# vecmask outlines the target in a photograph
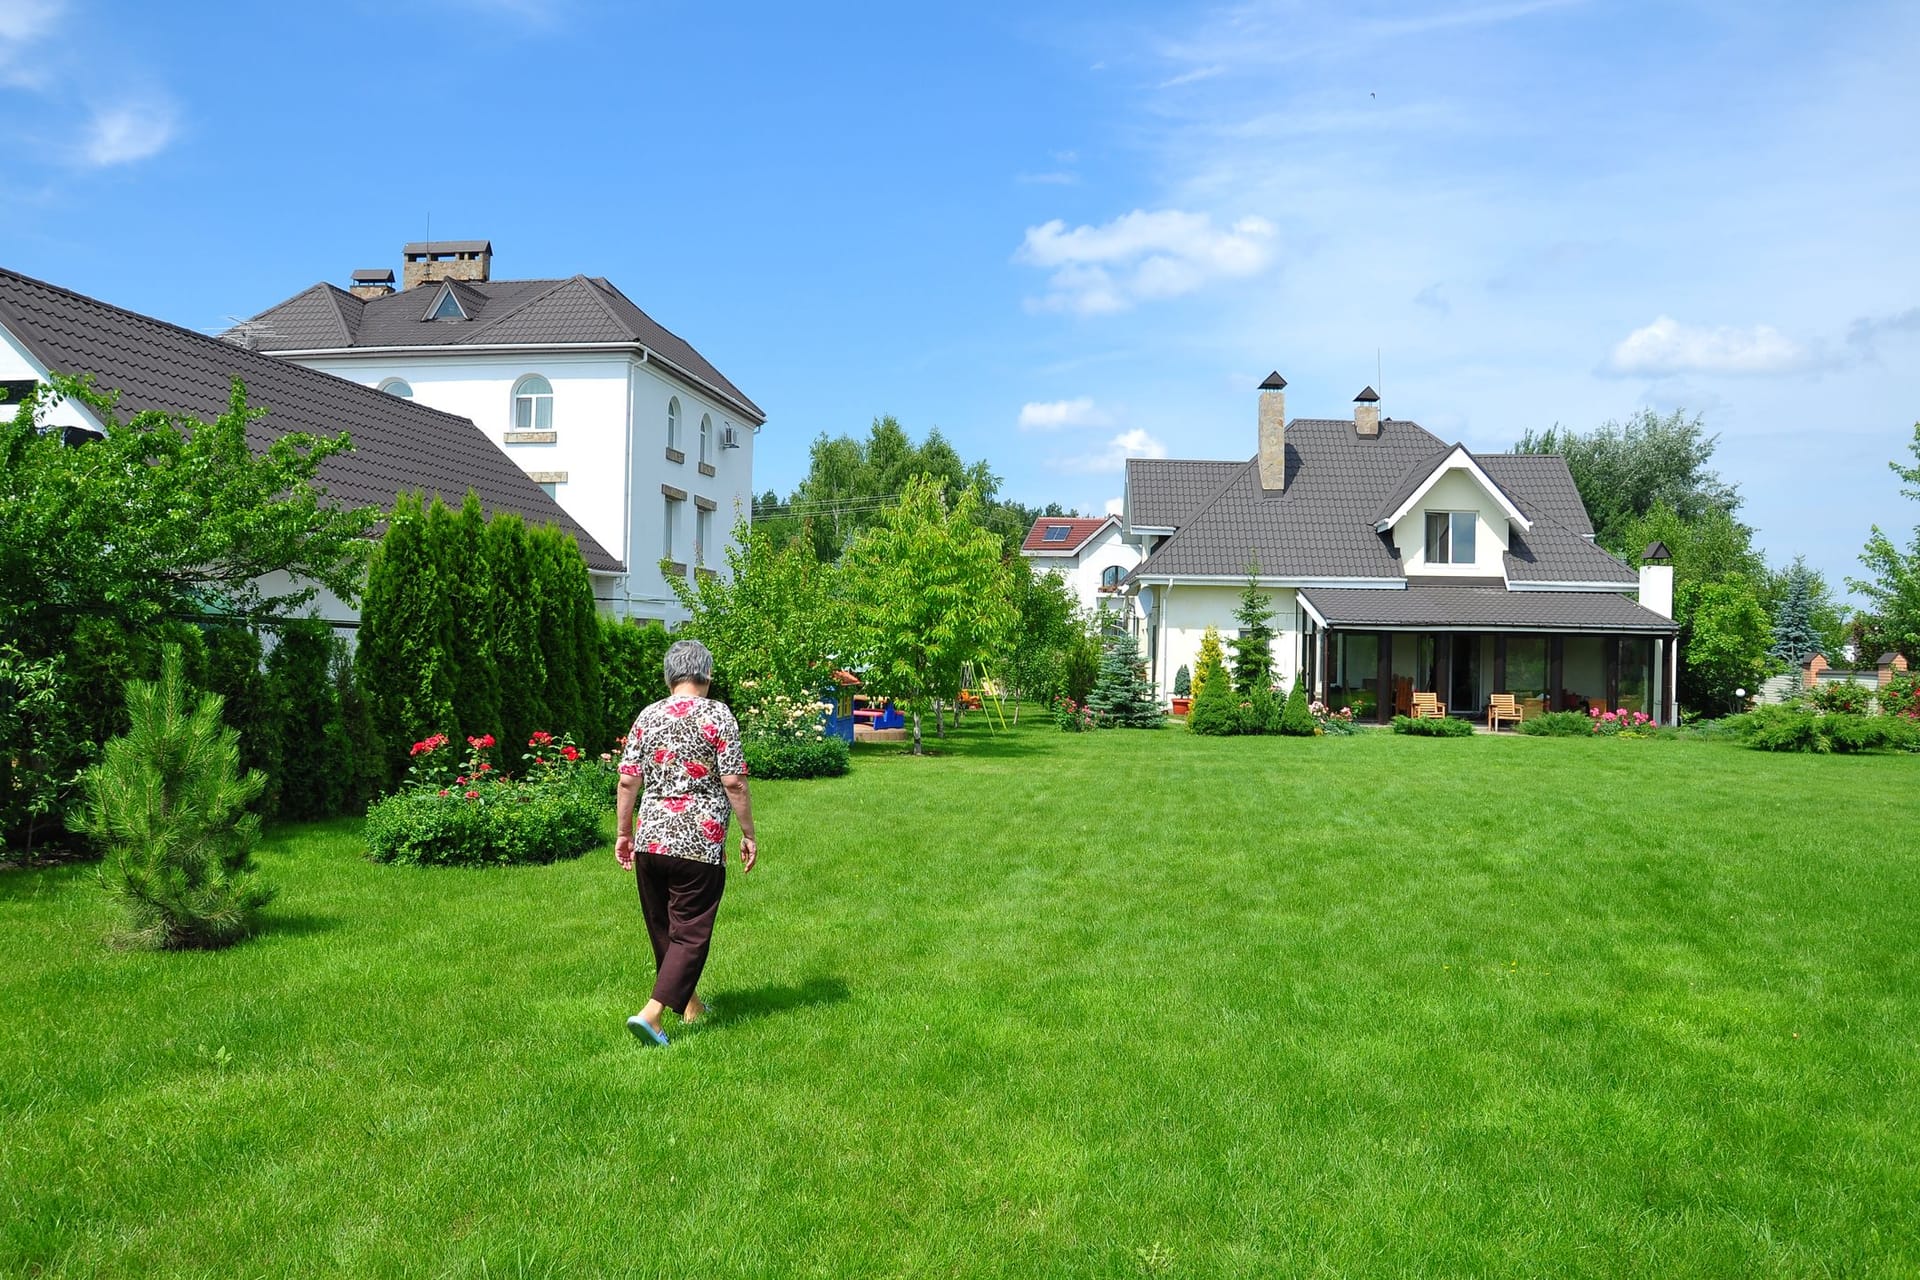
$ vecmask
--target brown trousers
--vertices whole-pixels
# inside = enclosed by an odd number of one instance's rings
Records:
[[[635,871],[641,905],[656,964],[657,977],[651,997],[681,1015],[695,991],[707,958],[713,927],[725,886],[725,867],[680,857],[640,852],[635,859]]]

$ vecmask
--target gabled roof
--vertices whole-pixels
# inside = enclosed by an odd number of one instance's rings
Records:
[[[1129,458],[1126,465],[1127,524],[1132,529],[1172,529],[1185,525],[1217,492],[1222,484],[1246,464],[1236,461],[1156,459]]]
[[[1584,587],[1625,588],[1638,580],[1630,568],[1591,543],[1584,508],[1563,459],[1544,455],[1470,455],[1407,420],[1383,419],[1378,436],[1359,436],[1351,419],[1295,419],[1286,426],[1286,487],[1269,492],[1259,482],[1257,459],[1235,462],[1133,459],[1127,465],[1131,525],[1163,524],[1178,530],[1129,574],[1129,581],[1169,578],[1244,578],[1250,556],[1258,561],[1262,578],[1298,581],[1356,579],[1400,587],[1406,574],[1390,537],[1376,528],[1377,522],[1406,503],[1456,452],[1468,456],[1520,517],[1511,524],[1505,576],[1514,584],[1577,583]],[[1196,500],[1191,497],[1207,479],[1216,479],[1211,491]],[[1149,522],[1139,514],[1143,499],[1159,520]],[[1578,520],[1577,528],[1560,522],[1556,515]]]
[[[562,279],[447,282],[469,317],[465,322],[427,318],[441,293],[440,282],[373,298],[359,298],[323,282],[255,315],[246,325],[256,349],[273,353],[505,345],[539,347],[582,344],[638,347],[695,382],[703,384],[756,425],[765,421],[765,413],[686,341],[660,325],[604,278],[577,275]],[[446,251],[451,243],[434,242],[435,252]]]
[[[1038,518],[1024,539],[1021,550],[1029,554],[1066,556],[1076,554],[1103,529],[1118,522],[1116,517],[1106,516],[1101,518],[1047,517]]]
[[[1384,533],[1397,523],[1429,492],[1449,470],[1464,470],[1503,509],[1509,520],[1518,523],[1524,529],[1531,525],[1531,519],[1523,513],[1510,495],[1479,464],[1474,455],[1461,444],[1455,443],[1429,464],[1416,464],[1384,505],[1375,522],[1376,530]]]
[[[269,411],[248,427],[249,442],[258,450],[286,432],[349,433],[355,448],[322,463],[317,483],[341,505],[390,507],[399,491],[419,490],[457,504],[471,487],[490,513],[513,513],[535,524],[553,523],[575,537],[591,569],[617,573],[622,563],[599,544],[470,420],[98,301],[0,268],[0,321],[50,373],[92,374],[99,388],[118,392],[121,413],[156,410],[210,419],[226,411],[232,378],[245,382],[249,403]]]

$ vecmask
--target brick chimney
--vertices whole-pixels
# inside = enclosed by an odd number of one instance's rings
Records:
[[[371,300],[387,296],[395,292],[394,273],[389,269],[360,269],[353,272],[350,293],[359,298]]]
[[[1355,423],[1357,436],[1371,438],[1380,435],[1379,395],[1368,385],[1355,398]]]
[[[1905,657],[1897,653],[1889,652],[1880,656],[1878,663],[1878,687],[1886,688],[1897,674],[1904,674],[1908,669],[1908,663]]]
[[[1269,490],[1281,491],[1285,489],[1286,471],[1284,378],[1275,370],[1259,385],[1258,428],[1258,454],[1260,478],[1263,487]]]
[[[1802,677],[1803,688],[1811,690],[1817,686],[1820,673],[1828,669],[1830,665],[1823,654],[1814,654],[1808,661]]]
[[[487,282],[490,278],[491,244],[484,240],[418,242],[403,246],[403,288],[409,290],[425,284],[448,279],[473,282]]]

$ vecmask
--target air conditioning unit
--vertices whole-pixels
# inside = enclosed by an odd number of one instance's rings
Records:
[[[741,447],[736,427],[729,425],[723,427],[720,434],[720,448],[725,449],[735,449]]]

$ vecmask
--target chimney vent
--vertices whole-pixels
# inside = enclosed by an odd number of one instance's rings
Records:
[[[447,279],[483,283],[490,279],[491,244],[484,240],[436,241],[408,243],[403,248],[403,289],[409,289]]]
[[[1284,379],[1276,370],[1259,385],[1258,426],[1258,463],[1262,486],[1267,490],[1284,491],[1286,477],[1285,420]]]
[[[1379,395],[1368,385],[1355,398],[1355,418],[1356,434],[1361,437],[1378,437],[1380,432]]]
[[[349,291],[356,297],[369,300],[387,296],[395,292],[393,272],[389,269],[359,269],[352,272],[352,283]]]

